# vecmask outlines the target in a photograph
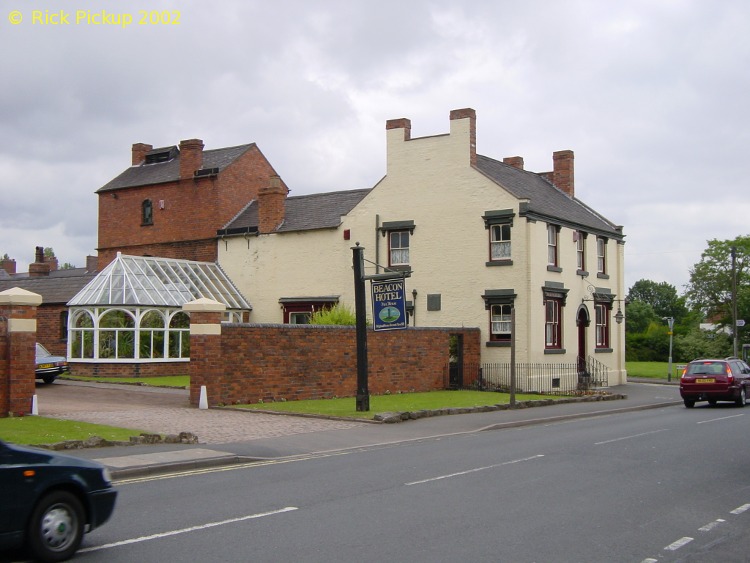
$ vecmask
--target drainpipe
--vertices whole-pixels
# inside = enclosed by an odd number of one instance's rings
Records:
[[[376,274],[382,273],[380,271],[379,241],[380,237],[380,218],[379,214],[376,214],[375,217],[376,234],[375,239],[375,254]]]

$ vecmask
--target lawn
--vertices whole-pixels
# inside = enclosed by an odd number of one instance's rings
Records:
[[[185,389],[189,387],[190,383],[190,378],[188,375],[180,376],[146,377],[129,378],[127,377],[84,377],[67,374],[60,378],[75,381],[87,381],[105,383],[134,384],[146,386],[162,387],[181,388]]]
[[[425,393],[411,393],[370,396],[370,412],[356,412],[356,399],[352,397],[315,400],[307,400],[233,405],[239,408],[257,409],[266,411],[310,414],[339,417],[372,418],[374,414],[386,412],[408,412],[449,408],[474,407],[510,403],[510,395],[506,393],[471,391],[436,391]],[[516,394],[516,401],[548,399],[558,397],[534,394]]]
[[[93,436],[97,436],[112,441],[128,441],[131,436],[138,436],[142,431],[87,423],[83,422],[54,419],[37,416],[23,416],[25,417],[0,418],[0,439],[11,443],[31,445],[40,444],[48,444],[71,440],[84,440]]]
[[[634,377],[660,379],[666,379],[668,371],[668,362],[626,362],[626,369],[629,377]],[[677,363],[673,362],[673,366],[672,380],[677,380],[681,374],[676,368]]]

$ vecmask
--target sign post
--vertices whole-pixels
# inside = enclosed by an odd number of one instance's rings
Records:
[[[369,412],[368,365],[367,342],[366,298],[364,272],[364,248],[357,244],[353,249],[353,264],[355,288],[356,341],[357,351],[357,379],[356,412]]]

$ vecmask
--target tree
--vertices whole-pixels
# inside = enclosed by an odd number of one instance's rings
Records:
[[[702,311],[705,318],[721,326],[732,327],[732,248],[736,251],[735,268],[737,295],[737,303],[738,319],[750,319],[750,313],[750,242],[750,236],[740,236],[732,240],[708,240],[708,248],[701,254],[701,259],[690,272],[690,279],[686,296],[689,303]],[[741,340],[747,340],[747,335],[740,331]]]
[[[678,296],[675,287],[665,282],[656,282],[649,280],[643,279],[638,281],[633,285],[628,293],[627,300],[632,303],[637,301],[649,304],[652,308],[656,316],[660,318],[669,317],[674,318],[678,323],[684,318],[687,313],[687,308],[685,304],[685,298]]]
[[[626,331],[630,333],[645,333],[651,323],[657,321],[659,318],[654,311],[653,307],[649,303],[639,300],[635,300],[626,303],[625,317]]]

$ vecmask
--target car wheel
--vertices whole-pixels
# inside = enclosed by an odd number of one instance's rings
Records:
[[[47,375],[42,378],[45,384],[50,384],[54,382],[56,380],[57,376],[55,375]]]
[[[686,408],[693,408],[695,405],[695,400],[689,399],[684,399],[684,403]]]
[[[29,547],[36,558],[41,561],[54,562],[67,560],[74,554],[80,545],[84,530],[84,513],[81,503],[73,494],[63,491],[57,491],[43,497],[34,511],[29,524],[28,535],[28,541]]]
[[[735,401],[735,404],[739,407],[744,407],[746,403],[747,398],[746,394],[746,390],[744,386],[740,388],[740,394],[739,398]]]

